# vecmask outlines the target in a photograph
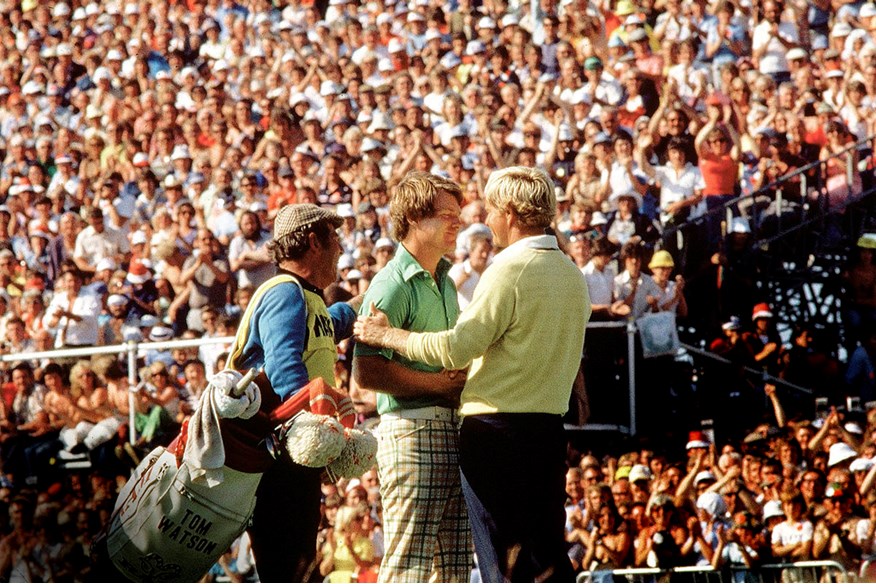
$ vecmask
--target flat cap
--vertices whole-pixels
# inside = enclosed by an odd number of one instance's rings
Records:
[[[334,212],[317,206],[313,204],[293,204],[284,206],[278,213],[275,219],[273,236],[275,240],[304,229],[313,224],[323,220],[330,222],[336,229],[344,223],[343,219]]]

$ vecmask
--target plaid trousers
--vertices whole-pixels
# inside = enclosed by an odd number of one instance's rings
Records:
[[[378,575],[379,582],[469,582],[473,563],[473,551],[470,526],[461,487],[458,446],[459,436],[457,425],[449,422],[384,418],[378,426],[378,467],[383,508],[385,554]]]

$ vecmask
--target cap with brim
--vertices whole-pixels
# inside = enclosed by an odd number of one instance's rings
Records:
[[[106,270],[116,271],[117,265],[112,258],[103,258],[95,265],[96,272],[100,272]]]
[[[284,206],[278,213],[274,222],[273,239],[278,240],[287,235],[295,233],[305,229],[311,225],[323,221],[329,221],[336,229],[343,224],[344,220],[334,212],[309,203],[293,204]]]
[[[609,203],[616,206],[618,201],[622,198],[630,198],[634,199],[637,207],[641,207],[643,203],[643,199],[641,195],[637,192],[633,191],[628,191],[626,192],[617,192],[612,194],[609,199]]]
[[[375,243],[374,248],[377,249],[386,248],[390,248],[394,249],[395,245],[393,241],[386,237],[380,237]]]
[[[648,35],[645,30],[640,28],[630,32],[627,38],[629,42],[640,42],[648,40]]]
[[[709,448],[709,443],[703,440],[692,440],[686,443],[686,450],[689,450],[697,448],[702,448],[706,449]]]
[[[629,481],[633,483],[640,480],[649,480],[652,478],[652,474],[648,467],[644,465],[638,464],[632,467],[628,476]]]
[[[867,458],[856,458],[850,465],[848,469],[852,472],[859,472],[868,471],[875,464],[874,460]]]
[[[592,56],[585,59],[584,66],[585,70],[595,70],[603,67],[602,61],[598,57]]]
[[[131,245],[136,245],[145,244],[149,241],[146,235],[143,231],[139,230],[132,234],[131,239]]]
[[[694,481],[694,485],[698,484],[705,481],[715,481],[717,480],[714,474],[711,471],[705,470],[699,472],[695,477]]]
[[[853,29],[849,24],[844,22],[839,22],[841,23],[836,24],[831,31],[830,36],[835,37],[842,37],[847,36],[851,34]]]
[[[764,303],[759,303],[753,308],[752,317],[752,321],[754,321],[763,318],[772,318],[773,314],[770,309],[768,304]]]
[[[153,326],[150,331],[149,336],[149,341],[159,342],[170,341],[173,337],[173,329],[166,327],[158,325],[159,326]]]
[[[626,16],[635,12],[636,8],[634,3],[630,0],[620,0],[617,4],[615,11],[616,16]]]
[[[372,138],[365,138],[362,143],[361,150],[363,152],[370,152],[376,150],[383,149],[384,145],[379,141]]]
[[[461,64],[461,60],[455,53],[449,52],[443,56],[440,61],[440,65],[446,69],[451,69]]]
[[[850,446],[842,442],[839,442],[832,445],[829,450],[828,463],[829,467],[837,465],[854,458],[858,456],[857,452]]]
[[[140,328],[150,328],[156,326],[159,322],[156,316],[149,314],[147,314],[140,317],[139,324]]]
[[[126,295],[116,294],[111,294],[107,299],[107,305],[111,307],[116,306],[114,307],[124,306],[128,304],[129,300]]]
[[[806,59],[808,55],[804,49],[798,47],[792,48],[794,49],[789,50],[786,56],[786,60],[799,60]]]
[[[150,271],[143,266],[136,264],[130,268],[131,271],[126,275],[126,280],[133,284],[139,285],[144,283],[151,279],[152,276]]]
[[[608,48],[618,48],[627,47],[623,40],[619,35],[615,35],[609,39]]]
[[[776,500],[772,500],[765,503],[763,509],[763,520],[766,521],[772,518],[779,517],[784,517],[784,511],[783,513],[781,502]]]

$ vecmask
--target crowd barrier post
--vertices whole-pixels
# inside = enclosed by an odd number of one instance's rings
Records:
[[[137,366],[137,354],[138,348],[136,340],[128,340],[127,345],[128,379],[129,426],[129,441],[132,446],[136,444],[137,438],[137,433],[135,423],[135,389],[139,383],[139,374]]]
[[[629,401],[630,431],[630,436],[635,436],[637,432],[637,423],[636,418],[637,414],[636,401],[636,366],[635,343],[635,336],[637,332],[637,326],[631,318],[627,323],[626,329],[627,335],[627,350]]]

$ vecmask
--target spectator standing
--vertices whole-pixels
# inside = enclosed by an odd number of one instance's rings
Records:
[[[212,232],[206,229],[199,229],[196,241],[197,253],[185,260],[180,277],[180,283],[187,286],[184,292],[178,295],[172,304],[169,311],[171,319],[178,322],[181,309],[188,308],[185,318],[187,328],[201,332],[205,329],[201,320],[201,312],[205,306],[225,306],[227,298],[227,286],[230,276],[228,263],[217,254],[218,244]]]
[[[798,46],[800,41],[798,28],[796,23],[782,20],[782,4],[774,0],[769,0],[762,5],[763,19],[754,29],[752,39],[753,58],[758,62],[760,72],[771,77],[776,84],[782,83],[791,79],[786,55],[788,51]]]

